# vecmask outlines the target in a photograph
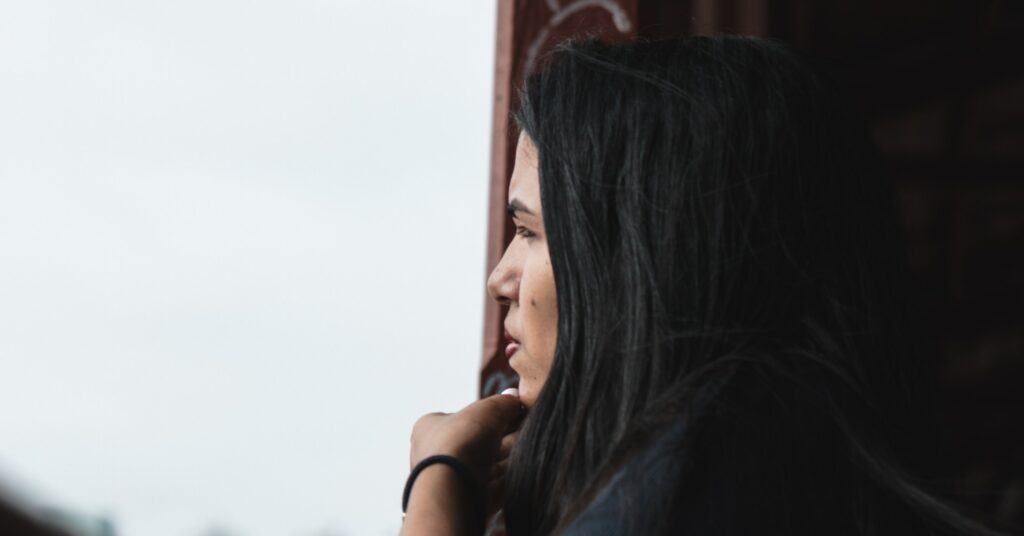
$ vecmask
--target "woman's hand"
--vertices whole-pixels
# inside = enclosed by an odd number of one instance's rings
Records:
[[[487,511],[486,515],[489,520],[500,509],[504,502],[505,486],[506,481],[505,476],[507,471],[510,452],[516,441],[518,436],[518,429],[517,431],[506,435],[502,438],[500,448],[494,463],[492,464],[487,477]]]
[[[432,413],[421,417],[414,426],[411,439],[410,466],[414,467],[422,460],[433,455],[450,455],[465,463],[473,472],[479,482],[486,485],[488,500],[485,520],[489,519],[500,505],[504,492],[504,475],[509,453],[515,440],[515,433],[525,413],[516,390],[510,389],[501,394],[476,401],[454,414]],[[478,490],[469,490],[449,471],[428,466],[414,483],[402,531],[404,536],[473,534],[477,529],[470,522],[479,513],[469,513],[470,504],[474,502],[469,497]]]
[[[489,483],[498,472],[498,462],[504,463],[514,441],[514,434],[525,412],[516,391],[511,389],[504,394],[491,396],[474,402],[456,413],[430,413],[420,418],[414,426],[411,439],[410,468],[428,456],[442,454],[454,456],[472,469],[481,483]]]

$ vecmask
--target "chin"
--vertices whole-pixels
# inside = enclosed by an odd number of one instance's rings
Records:
[[[520,352],[516,352],[509,361],[510,368],[515,371],[519,379],[517,386],[519,393],[520,400],[524,406],[528,409],[532,408],[537,398],[541,386],[536,385],[536,382],[527,379],[526,375],[521,372],[516,366],[516,362]]]
[[[531,409],[535,402],[538,394],[538,390],[528,382],[520,380],[518,388],[520,400],[527,409]]]

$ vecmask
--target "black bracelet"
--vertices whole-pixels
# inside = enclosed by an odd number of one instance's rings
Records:
[[[444,464],[451,467],[463,481],[469,484],[475,497],[476,509],[475,517],[479,518],[478,526],[482,535],[484,529],[486,504],[484,494],[484,489],[468,466],[453,456],[445,455],[433,455],[424,459],[413,468],[406,482],[402,500],[402,511],[404,516],[415,480],[422,471],[429,466],[438,463]]]

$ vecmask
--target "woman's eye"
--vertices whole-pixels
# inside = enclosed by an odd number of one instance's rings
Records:
[[[522,226],[516,226],[516,234],[517,234],[526,238],[531,238],[535,236],[533,232],[526,228]]]

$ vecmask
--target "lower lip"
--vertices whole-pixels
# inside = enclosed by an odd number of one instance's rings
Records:
[[[510,343],[505,347],[505,352],[506,358],[511,358],[518,350],[520,346],[516,343]]]

